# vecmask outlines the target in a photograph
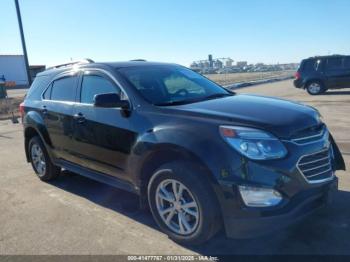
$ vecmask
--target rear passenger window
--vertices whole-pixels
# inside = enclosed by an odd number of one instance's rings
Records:
[[[93,104],[94,100],[94,96],[97,94],[114,93],[116,93],[120,95],[120,89],[113,83],[109,80],[101,76],[95,75],[84,75],[82,83],[81,92],[81,103]]]
[[[76,89],[77,77],[75,76],[71,76],[73,77],[65,77],[57,80],[53,82],[52,86],[51,95],[51,100],[62,101],[75,101],[75,95]]]
[[[331,58],[329,59],[328,60],[327,65],[327,69],[333,70],[342,69],[342,58]]]

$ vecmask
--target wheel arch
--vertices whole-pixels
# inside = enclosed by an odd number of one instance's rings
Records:
[[[319,83],[324,87],[325,87],[324,81],[322,79],[318,78],[313,78],[309,79],[305,82],[304,89],[306,89],[310,83],[314,82],[318,82]]]
[[[24,131],[25,149],[26,158],[27,162],[30,162],[30,159],[28,146],[30,141],[33,137],[38,136],[42,139],[41,135],[40,134],[37,130],[37,129],[31,126],[27,127],[26,127]]]
[[[28,149],[29,142],[34,136],[38,136],[44,144],[44,145],[50,156],[51,156],[51,152],[48,147],[52,145],[51,141],[45,126],[42,121],[34,121],[39,117],[35,115],[35,119],[34,117],[33,119],[31,115],[27,115],[25,121],[24,135],[24,139],[26,159],[29,163],[30,159]]]
[[[210,170],[209,167],[194,154],[183,148],[177,146],[171,145],[173,146],[163,146],[159,147],[146,155],[143,160],[137,172],[139,181],[140,189],[140,194],[142,201],[142,205],[147,205],[147,188],[150,181],[155,170],[165,164],[170,162],[179,161],[186,162],[191,165],[192,165],[201,170],[205,177],[205,178],[209,180],[210,184],[214,183],[216,184],[218,183],[215,177]]]

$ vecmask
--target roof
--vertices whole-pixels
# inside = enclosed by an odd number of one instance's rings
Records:
[[[137,60],[132,60],[134,61],[116,62],[94,62],[78,63],[74,64],[74,63],[65,64],[54,67],[49,68],[46,70],[38,74],[37,76],[47,75],[49,74],[62,72],[74,66],[78,66],[80,68],[89,68],[107,66],[112,67],[117,69],[122,68],[131,67],[152,66],[164,66],[175,65],[177,64],[168,63],[156,62],[152,62]]]
[[[102,64],[110,66],[116,68],[134,67],[143,66],[161,66],[172,65],[176,65],[171,63],[154,62],[142,61],[134,60],[134,61],[116,62],[106,62],[96,63],[98,64]]]
[[[315,56],[307,58],[305,59],[312,59],[325,58],[329,58],[342,57],[346,57],[350,55],[343,55],[335,54],[333,55],[329,55],[319,56]]]

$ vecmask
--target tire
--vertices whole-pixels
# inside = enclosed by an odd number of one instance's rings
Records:
[[[35,136],[29,141],[28,146],[28,150],[30,158],[30,161],[32,165],[33,169],[39,178],[43,181],[49,181],[53,180],[59,176],[61,169],[61,168],[56,166],[52,164],[51,160],[43,143],[39,137]]]
[[[190,163],[177,161],[165,164],[155,171],[148,185],[148,200],[151,211],[154,218],[161,230],[169,236],[173,241],[186,245],[198,245],[207,241],[215,235],[220,229],[222,225],[221,213],[218,202],[207,178],[201,171]],[[173,193],[174,183],[178,194],[182,187],[182,196],[177,199]],[[163,215],[160,212],[167,210]],[[171,222],[166,223],[167,218]],[[169,219],[170,214],[173,216]]]
[[[322,83],[323,82],[317,81],[312,81],[308,83],[306,87],[307,92],[311,95],[318,95],[323,93],[326,92],[326,89]]]

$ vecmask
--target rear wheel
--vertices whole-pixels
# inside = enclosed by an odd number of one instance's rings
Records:
[[[30,161],[35,172],[39,178],[43,181],[49,181],[54,179],[59,175],[61,168],[54,165],[52,163],[44,145],[41,140],[38,136],[34,136],[30,141],[28,145],[28,150],[30,157]]]
[[[321,82],[317,81],[313,81],[309,83],[308,84],[306,88],[307,92],[311,95],[318,95],[324,93],[326,90],[324,86]]]
[[[148,196],[150,208],[154,218],[159,226],[171,239],[182,244],[196,245],[207,241],[221,228],[221,219],[220,212],[217,201],[208,181],[202,172],[200,174],[198,169],[191,167],[191,164],[187,164],[183,162],[173,162],[162,166],[155,172],[148,186]]]

